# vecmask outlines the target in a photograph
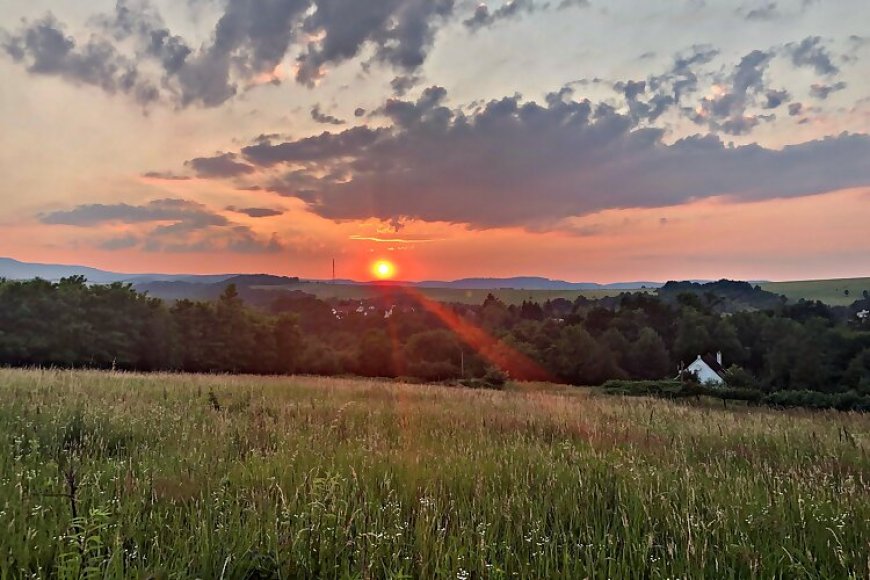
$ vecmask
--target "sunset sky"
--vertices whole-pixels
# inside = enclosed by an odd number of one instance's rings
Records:
[[[0,24],[0,255],[28,261],[81,264],[125,272],[261,272],[327,279],[335,258],[339,277],[369,279],[371,263],[388,258],[402,279],[535,275],[578,281],[739,278],[779,280],[870,276],[870,3],[865,0],[777,0],[648,2],[640,0],[240,0],[3,0]]]

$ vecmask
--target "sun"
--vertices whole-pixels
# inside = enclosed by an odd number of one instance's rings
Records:
[[[384,280],[390,279],[395,275],[396,271],[395,265],[391,262],[387,260],[378,260],[372,264],[372,272],[377,279]]]

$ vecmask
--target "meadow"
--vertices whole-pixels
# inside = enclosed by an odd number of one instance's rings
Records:
[[[795,302],[801,299],[810,300],[817,300],[833,306],[849,306],[855,301],[861,299],[864,292],[870,292],[870,277],[860,278],[820,280],[780,282],[767,282],[760,284],[762,289],[771,292],[784,295],[791,301]]]
[[[870,419],[867,415],[738,407],[703,401],[681,402],[603,396],[594,390],[542,385],[512,385],[504,392],[354,379],[188,375],[0,369],[0,577],[299,578],[865,578],[870,576]]]

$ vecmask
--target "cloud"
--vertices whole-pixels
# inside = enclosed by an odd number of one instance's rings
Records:
[[[511,19],[541,11],[550,9],[552,5],[548,2],[539,2],[535,0],[507,0],[492,12],[486,3],[478,4],[471,16],[464,20],[463,24],[470,30],[475,31],[488,27],[500,21]],[[559,10],[575,7],[589,7],[589,0],[562,0],[554,7]]]
[[[45,224],[89,227],[109,223],[121,223],[130,224],[163,221],[189,222],[201,226],[224,225],[228,223],[226,219],[210,211],[202,204],[182,199],[160,199],[141,205],[132,205],[124,203],[107,205],[101,204],[91,204],[81,205],[71,210],[51,212],[40,216],[40,220]]]
[[[170,172],[150,171],[143,174],[142,177],[149,179],[168,181],[185,181],[193,179],[188,176],[180,175]]]
[[[774,150],[755,145],[730,146],[714,135],[688,137],[668,145],[661,129],[640,126],[630,115],[617,112],[613,107],[574,99],[568,91],[551,94],[543,104],[513,96],[490,101],[474,113],[445,107],[446,92],[441,87],[429,87],[417,101],[390,100],[381,111],[393,124],[377,129],[361,127],[283,143],[262,142],[243,149],[242,155],[251,163],[281,175],[262,185],[283,195],[299,198],[316,214],[329,219],[413,219],[467,224],[474,228],[521,226],[538,231],[554,227],[568,216],[582,216],[607,209],[669,206],[718,195],[744,201],[817,194],[842,188],[870,185],[870,136],[846,134]],[[757,85],[757,75],[752,73],[735,84],[744,87]]]
[[[822,45],[822,39],[817,36],[813,37],[808,37],[796,44],[792,43],[786,47],[791,56],[792,62],[795,66],[813,68],[819,75],[830,76],[839,73],[839,68],[834,64],[831,56],[827,49]]]
[[[325,73],[325,68],[356,57],[366,48],[371,47],[376,62],[385,63],[406,73],[416,71],[425,61],[437,31],[453,12],[455,0],[226,0],[209,40],[197,47],[167,27],[158,10],[146,0],[117,0],[113,12],[97,14],[89,20],[86,43],[64,34],[62,25],[50,14],[12,34],[3,34],[2,51],[33,74],[57,76],[73,83],[94,85],[111,94],[126,93],[145,105],[161,100],[179,107],[217,107],[236,96],[242,89],[266,82],[280,83],[278,68],[288,56],[297,55],[297,81],[310,86]]]
[[[284,214],[283,210],[264,208],[240,208],[233,206],[228,206],[225,210],[246,215],[252,218],[264,218],[280,216]]]
[[[394,94],[399,97],[405,96],[406,94],[422,80],[420,76],[414,75],[401,75],[395,77],[390,84]]]
[[[82,44],[64,33],[62,24],[50,13],[43,18],[34,22],[24,21],[21,29],[14,33],[3,34],[2,49],[12,60],[25,66],[27,71],[35,75],[56,76],[74,84],[95,86],[110,94],[122,93],[130,96],[143,106],[151,104],[159,98],[159,91],[155,85],[142,77],[136,64],[118,52],[112,44],[103,39],[93,38]]]
[[[255,171],[254,167],[245,163],[237,161],[237,156],[232,153],[222,153],[212,157],[203,157],[190,160],[187,164],[201,177],[223,178],[239,176],[249,174]]]
[[[85,228],[92,228],[111,224],[138,227],[140,232],[109,237],[96,245],[100,248],[111,251],[138,248],[147,251],[186,252],[226,251],[240,253],[267,253],[280,251],[283,247],[276,235],[264,239],[247,226],[236,224],[199,203],[181,199],[159,199],[141,205],[121,204],[87,204],[78,206],[70,210],[53,212],[39,216],[40,222],[51,225],[64,225]]]
[[[414,71],[422,65],[434,41],[436,28],[445,22],[453,12],[455,0],[315,0],[316,10],[307,14],[301,24],[302,30],[315,40],[308,43],[307,48],[297,60],[298,70],[296,78],[300,82],[311,85],[324,74],[323,67],[328,64],[337,64],[358,56],[365,45],[373,47],[375,61],[385,63],[405,71]]]
[[[280,163],[295,162],[311,162],[331,158],[344,152],[350,155],[372,144],[383,130],[377,129],[372,129],[366,126],[361,126],[348,129],[338,134],[325,132],[320,135],[274,145],[271,141],[261,141],[242,149],[243,156],[253,164],[265,167],[269,167]]]
[[[810,95],[815,98],[821,100],[826,100],[831,93],[845,89],[847,85],[844,81],[839,81],[832,84],[813,84],[810,88]]]
[[[763,21],[776,19],[781,16],[781,14],[778,9],[777,2],[769,1],[750,9],[742,8],[738,8],[736,12],[747,20],[752,21]]]
[[[310,112],[311,118],[315,121],[322,124],[341,125],[345,124],[345,121],[336,117],[322,112],[319,105],[315,105]]]
[[[539,6],[532,0],[509,0],[492,12],[489,10],[488,5],[482,3],[477,6],[471,17],[463,21],[464,25],[471,30],[475,31],[489,26],[498,21],[516,17],[524,13],[529,14],[538,10]]]
[[[746,135],[762,121],[773,119],[770,115],[748,115],[747,111],[759,101],[762,108],[769,109],[776,108],[788,99],[788,93],[783,90],[772,90],[765,87],[765,73],[774,55],[773,51],[754,50],[744,56],[734,68],[728,78],[714,85],[713,95],[702,98],[698,108],[689,115],[698,124],[706,124],[713,130],[732,135]]]
[[[762,107],[766,109],[775,109],[790,99],[790,94],[785,90],[774,90],[773,89],[766,91],[765,96],[766,101]]]

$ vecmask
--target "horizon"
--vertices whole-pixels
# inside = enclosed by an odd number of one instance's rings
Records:
[[[0,16],[0,123],[0,170],[3,174],[0,253],[27,262],[74,264],[133,274],[267,273],[328,281],[335,258],[338,278],[365,281],[374,262],[388,260],[393,278],[414,281],[530,276],[604,284],[640,280],[749,280],[794,281],[856,278],[870,275],[870,254],[864,250],[870,205],[870,80],[863,72],[870,57],[870,4],[857,0],[712,1],[656,6],[637,1],[561,0],[358,2],[352,10],[318,0],[170,2],[166,0],[96,0],[78,3],[13,0]]]
[[[700,282],[733,281],[753,283],[773,283],[834,281],[870,278],[870,276],[854,276],[823,278],[783,279],[757,278],[747,279],[723,277],[715,278],[701,278],[697,277],[681,278],[635,279],[622,279],[610,281],[602,281],[590,279],[568,279],[526,274],[510,274],[503,276],[478,276],[447,278],[406,279],[402,278],[380,279],[374,277],[357,279],[337,276],[334,280],[339,284],[345,282],[401,286],[406,283],[413,284],[431,282],[441,282],[450,283],[465,280],[488,280],[535,279],[573,284],[594,284],[607,285],[637,283],[664,284],[668,282]],[[86,268],[119,275],[140,276],[159,275],[174,276],[254,276],[258,275],[297,278],[302,282],[330,282],[333,278],[319,278],[277,273],[259,270],[243,271],[206,271],[202,272],[180,271],[118,271],[81,263],[56,263],[23,261],[9,256],[0,256],[0,260],[7,259],[26,266],[41,266],[67,268]]]

